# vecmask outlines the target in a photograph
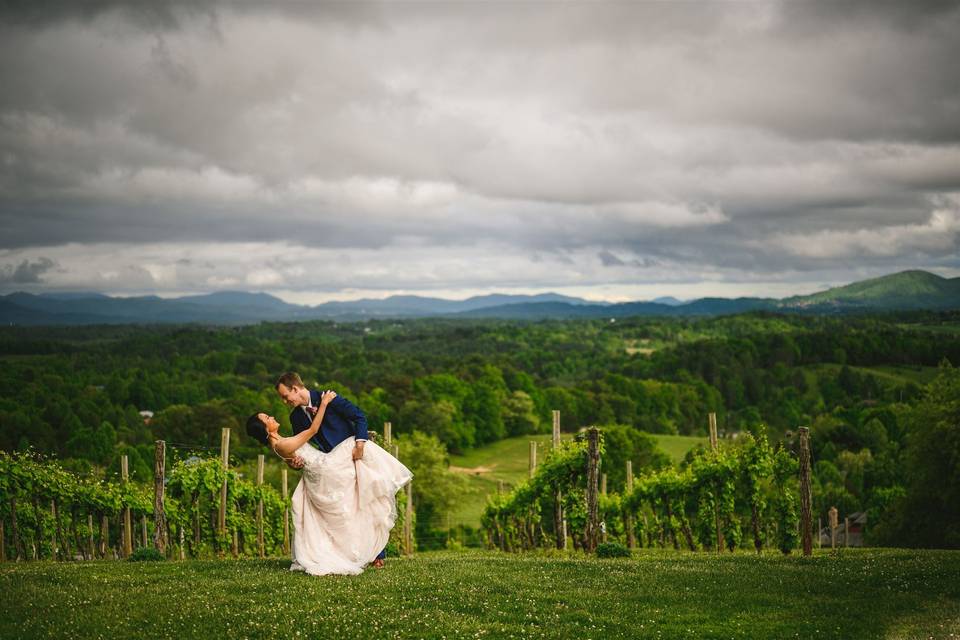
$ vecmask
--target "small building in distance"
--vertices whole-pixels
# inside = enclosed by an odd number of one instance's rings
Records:
[[[841,519],[836,530],[836,539],[835,546],[840,547],[844,546],[857,547],[864,547],[863,536],[867,520],[867,513],[862,511],[849,514],[849,533],[845,529],[845,522]],[[829,526],[825,526],[820,531],[820,545],[824,548],[830,548],[831,542]]]

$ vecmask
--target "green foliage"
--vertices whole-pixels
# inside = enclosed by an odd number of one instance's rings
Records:
[[[596,550],[596,554],[598,558],[622,558],[631,556],[630,550],[622,544],[617,542],[607,542],[598,544]]]
[[[447,514],[463,495],[466,489],[466,480],[462,476],[449,471],[448,454],[442,443],[434,436],[416,431],[410,434],[403,434],[397,437],[400,459],[414,474],[413,502],[416,515],[415,535],[424,549],[430,540],[439,541],[443,536],[435,529],[438,515]],[[398,522],[394,529],[399,532],[402,528],[402,522]]]
[[[587,460],[587,443],[581,440],[571,441],[562,441],[560,445],[550,451],[529,480],[520,484],[511,493],[491,496],[488,500],[488,505],[481,518],[481,524],[486,530],[490,544],[508,551],[527,550],[547,545],[542,528],[544,503],[552,503],[557,492],[563,495],[563,508],[568,524],[568,530],[576,545],[583,546],[586,522],[585,503],[585,483]]]
[[[160,551],[151,547],[142,547],[135,550],[127,560],[136,562],[145,561],[161,561],[166,559]]]
[[[611,490],[624,488],[625,482],[625,464],[627,460],[632,461],[634,474],[641,474],[648,470],[660,469],[670,464],[670,457],[659,448],[656,439],[649,434],[637,430],[627,425],[611,425],[601,427],[604,435],[605,449],[603,468],[608,477],[608,486]]]
[[[938,376],[927,388],[923,398],[911,416],[904,460],[906,465],[906,491],[895,490],[877,498],[873,508],[885,501],[891,508],[883,513],[878,539],[882,543],[925,547],[960,548],[960,371],[945,362]]]
[[[774,483],[777,489],[773,502],[777,546],[783,554],[789,554],[797,545],[799,538],[799,528],[798,499],[799,493],[797,476],[799,464],[786,448],[778,448],[773,457],[773,473]]]
[[[930,496],[931,478],[951,476],[945,450],[919,456],[920,440],[952,442],[950,432],[930,426],[947,419],[921,397],[940,359],[960,360],[957,312],[831,317],[754,314],[715,318],[625,318],[613,323],[595,320],[534,322],[427,320],[284,324],[271,323],[243,328],[153,327],[0,328],[0,451],[34,450],[59,456],[68,468],[100,478],[117,472],[119,454],[128,454],[133,480],[150,478],[153,441],[158,439],[193,447],[217,447],[222,426],[232,428],[231,453],[242,461],[259,453],[259,444],[243,435],[242,424],[251,412],[262,410],[279,417],[286,432],[287,411],[271,387],[278,372],[296,368],[309,383],[334,387],[364,408],[375,431],[385,419],[394,421],[394,434],[429,433],[450,452],[465,452],[508,435],[542,433],[550,423],[550,410],[559,409],[567,432],[589,424],[624,425],[620,434],[610,431],[605,466],[613,490],[622,488],[624,459],[633,459],[639,475],[645,453],[624,454],[641,433],[703,435],[706,413],[716,411],[722,435],[767,433],[775,440],[803,424],[810,425],[814,464],[829,460],[825,478],[815,474],[814,506],[821,517],[834,504],[843,511],[889,509],[891,517],[879,525],[891,545],[901,537],[913,544],[947,544],[946,539],[891,524],[893,519],[922,522],[914,511]],[[730,513],[729,499],[719,494],[702,496],[714,508]],[[732,508],[744,524],[753,508],[742,498]],[[890,490],[900,487],[916,499],[890,500]],[[672,520],[649,514],[660,534]],[[956,512],[951,495],[937,505],[945,513]],[[137,413],[144,408],[156,412],[149,424]],[[738,480],[737,492],[751,492]],[[945,528],[917,524],[924,530]]]

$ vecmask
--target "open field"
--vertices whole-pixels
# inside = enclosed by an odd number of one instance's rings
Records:
[[[835,556],[825,552],[806,558],[741,553],[724,556],[645,550],[629,559],[603,560],[582,556],[508,555],[493,552],[429,553],[390,561],[383,571],[370,570],[358,577],[313,577],[288,572],[285,559],[141,563],[115,562],[3,564],[0,568],[0,637],[5,638],[357,638],[689,638],[950,638],[960,634],[960,552],[899,550],[847,550]]]
[[[706,437],[697,437],[674,435],[654,435],[660,448],[670,456],[674,463],[680,462],[690,450],[700,444],[707,446],[710,440]]]
[[[935,378],[939,370],[937,367],[883,365],[871,367],[850,367],[851,370],[864,375],[871,375],[877,378],[882,384],[893,383],[901,385],[911,383],[919,385],[925,385]],[[842,369],[841,365],[828,363],[809,366],[803,369],[820,374],[826,372],[837,373]]]
[[[529,441],[538,442],[538,458],[545,455],[550,448],[551,435],[533,435],[505,439],[458,456],[451,456],[451,465],[468,477],[470,492],[460,504],[460,508],[449,518],[453,525],[462,524],[475,527],[479,526],[480,516],[486,504],[486,496],[497,491],[498,481],[503,481],[507,490],[528,477]],[[687,452],[698,444],[708,442],[706,437],[655,435],[659,446],[677,463]],[[571,434],[563,433],[563,439],[572,438]]]

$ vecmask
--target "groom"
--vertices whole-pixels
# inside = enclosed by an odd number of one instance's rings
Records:
[[[368,432],[366,416],[359,408],[347,400],[342,395],[338,395],[328,406],[319,430],[310,442],[322,451],[328,452],[349,437],[354,435],[355,441],[352,457],[354,461],[362,459]],[[308,390],[296,372],[287,372],[280,376],[274,386],[284,403],[292,408],[289,418],[295,435],[307,429],[310,425],[319,406],[321,393],[315,390]],[[287,463],[292,469],[302,469],[303,461],[299,456]],[[379,568],[384,566],[385,549],[373,561],[373,566]]]

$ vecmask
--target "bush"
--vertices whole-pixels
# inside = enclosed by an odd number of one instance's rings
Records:
[[[142,547],[135,550],[128,559],[130,561],[160,561],[165,560],[164,555],[156,549],[151,547]]]
[[[621,543],[615,542],[608,542],[597,545],[596,554],[598,558],[607,558],[630,557],[631,553],[629,549]]]

